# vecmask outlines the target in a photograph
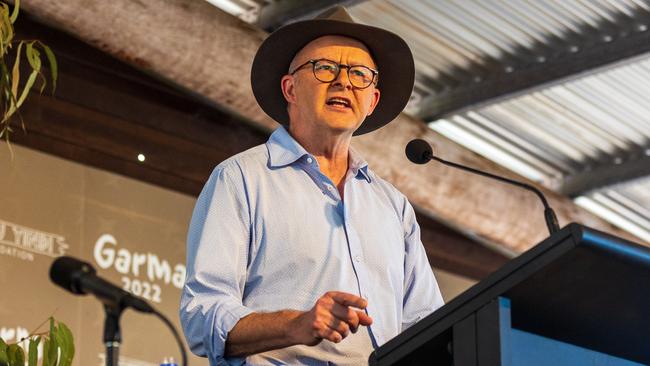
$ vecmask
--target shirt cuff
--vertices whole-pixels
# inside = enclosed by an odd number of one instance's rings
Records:
[[[222,312],[219,311],[215,312],[215,316],[213,324],[213,339],[206,344],[211,344],[212,352],[211,358],[215,361],[210,364],[223,365],[229,365],[232,363],[226,363],[224,354],[226,341],[229,332],[233,329],[240,319],[254,312],[253,310],[244,306],[237,306]],[[237,358],[233,358],[231,361],[237,360]],[[223,316],[216,316],[220,313]]]

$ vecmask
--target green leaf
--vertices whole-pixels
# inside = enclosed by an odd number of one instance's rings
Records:
[[[46,358],[48,363],[46,364],[52,366],[56,366],[57,362],[58,354],[58,345],[56,339],[56,335],[57,333],[53,317],[50,317],[50,324],[49,345],[49,349],[47,353],[44,353],[44,359]],[[44,366],[45,366],[45,359],[44,361]]]
[[[52,366],[50,365],[48,356],[50,352],[50,341],[48,338],[44,337],[43,348],[43,356],[42,354],[43,359],[42,366]]]
[[[10,19],[11,19],[11,23],[14,23],[16,20],[18,16],[20,4],[20,0],[15,0],[14,4],[14,8]]]
[[[16,57],[12,71],[12,75],[11,79],[12,83],[11,88],[11,92],[15,97],[18,92],[18,86],[20,78],[20,68],[21,52],[24,42],[21,41],[18,45],[18,48],[16,53]]]
[[[18,100],[15,105],[14,111],[12,113],[22,105],[33,85],[37,76],[39,75],[38,71],[34,70],[33,70],[28,79]]]
[[[25,361],[23,349],[17,345],[19,344],[12,344],[10,345],[9,345],[7,353],[9,357],[9,365],[12,366],[24,366]]]
[[[59,343],[61,347],[61,351],[60,362],[59,366],[71,366],[75,351],[72,332],[70,330],[65,324],[59,322],[57,335],[59,336]]]
[[[56,59],[54,54],[50,48],[46,45],[40,42],[39,42],[45,53],[49,63],[50,67],[52,83],[53,83],[52,88],[52,92],[54,92],[56,88],[56,85],[58,73],[58,67]]]
[[[26,50],[26,56],[33,70],[40,71],[41,67],[41,65],[40,52],[36,49],[34,47],[34,41],[27,43]]]
[[[34,338],[30,339],[28,350],[28,366],[37,366],[38,354],[38,346],[41,340],[41,336]]]
[[[2,15],[1,13],[2,21],[2,27],[3,33],[2,31],[3,47],[3,54],[6,52],[5,47],[10,47],[10,43],[13,37],[14,33],[13,29],[13,25],[9,15],[9,9],[6,4],[2,3]]]
[[[4,366],[9,364],[9,358],[8,360],[7,350],[8,346],[7,345],[1,337],[0,339],[0,366]]]

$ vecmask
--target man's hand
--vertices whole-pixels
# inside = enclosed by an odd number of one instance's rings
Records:
[[[324,339],[337,343],[341,342],[351,332],[355,333],[359,326],[367,326],[372,324],[372,318],[363,311],[367,305],[367,301],[360,297],[352,294],[341,292],[331,291],[326,293],[316,301],[316,303],[310,311],[303,313],[294,319],[294,323],[295,327],[292,332],[296,343],[313,346],[318,344]]]
[[[313,308],[306,312],[295,310],[283,310],[271,313],[252,313],[242,318],[228,334],[226,345],[225,354],[230,357],[243,357],[253,354],[300,344],[312,346],[317,345],[324,339],[337,343],[341,341],[352,332],[356,332],[359,326],[367,326],[372,324],[372,318],[363,311],[367,305],[366,300],[353,294],[331,291],[319,298]]]

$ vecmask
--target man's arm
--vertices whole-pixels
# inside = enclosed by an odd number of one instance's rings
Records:
[[[405,197],[403,217],[405,235],[405,255],[404,272],[405,280],[404,285],[403,314],[402,331],[411,326],[443,305],[444,303],[440,290],[427,258],[425,250],[420,237],[420,229],[416,219],[414,210]]]
[[[286,310],[270,313],[252,313],[242,318],[229,333],[226,342],[225,354],[230,357],[243,357],[253,354],[300,344],[313,346],[318,344],[324,339],[332,342],[339,343],[351,332],[355,333],[360,325],[367,326],[371,324],[372,320],[363,310],[367,305],[367,301],[353,294],[331,291],[319,298],[312,309],[305,312],[293,310]]]

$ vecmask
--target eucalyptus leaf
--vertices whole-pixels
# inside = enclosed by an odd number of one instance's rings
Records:
[[[20,107],[23,103],[34,83],[36,78],[39,74],[37,70],[33,70],[30,75],[26,82],[22,92],[18,100],[15,105],[16,109]]]
[[[28,366],[37,366],[38,356],[38,346],[41,340],[40,336],[37,337],[32,339],[30,339],[28,350]]]
[[[33,42],[28,42],[26,48],[26,56],[33,70],[38,71],[40,71],[41,65],[40,52],[35,48],[34,47],[34,42],[32,41]]]
[[[25,361],[24,352],[22,348],[17,344],[12,344],[8,346],[9,365],[12,366],[24,366]]]
[[[44,353],[44,358],[46,358],[48,362],[48,365],[55,366],[57,365],[58,351],[58,343],[56,339],[57,329],[54,322],[54,318],[50,317],[50,329],[49,340],[50,346],[47,354]]]
[[[57,326],[56,339],[60,351],[59,358],[59,366],[67,365],[69,363],[68,360],[69,359],[68,350],[67,340],[63,330],[60,326]]]
[[[45,53],[49,63],[50,67],[50,74],[52,82],[52,92],[54,92],[56,88],[57,79],[58,71],[58,65],[55,57],[54,54],[50,48],[46,45],[40,42],[39,42]]]
[[[16,57],[12,71],[12,76],[11,95],[16,96],[18,92],[18,88],[20,77],[20,67],[21,53],[23,45],[23,42],[19,42],[16,53]]]
[[[42,366],[54,366],[49,363],[49,359],[48,356],[50,352],[50,341],[48,338],[44,338],[43,347],[42,362]]]
[[[4,46],[8,46],[13,38],[14,33],[13,30],[13,25],[9,15],[9,9],[7,5],[3,3],[2,16],[2,31],[3,45]],[[4,51],[4,47],[3,47],[3,51]]]
[[[0,339],[0,366],[5,366],[9,364],[9,358],[8,360],[7,350],[8,346],[7,345],[1,337]]]
[[[14,7],[13,11],[11,15],[11,23],[14,23],[16,20],[18,16],[20,4],[20,0],[14,0]]]
[[[9,144],[9,137],[11,118],[19,109],[32,89],[37,77],[42,78],[42,83],[38,83],[41,94],[47,85],[47,79],[41,71],[43,62],[41,52],[44,52],[50,67],[50,80],[52,80],[52,92],[56,88],[58,69],[55,56],[51,49],[38,40],[22,41],[14,41],[14,24],[19,14],[20,0],[14,0],[14,5],[12,9],[5,1],[0,1],[0,124],[0,134]],[[20,63],[23,49],[31,70],[21,91],[21,80],[25,78],[21,73]],[[9,56],[14,58],[14,64],[10,71],[6,63]],[[21,126],[25,129],[24,123],[21,117]],[[9,53],[15,49],[15,55]]]
[[[70,330],[64,323],[58,322],[58,334],[61,338],[62,350],[60,361],[60,366],[71,366],[74,356],[75,350],[72,332]]]

